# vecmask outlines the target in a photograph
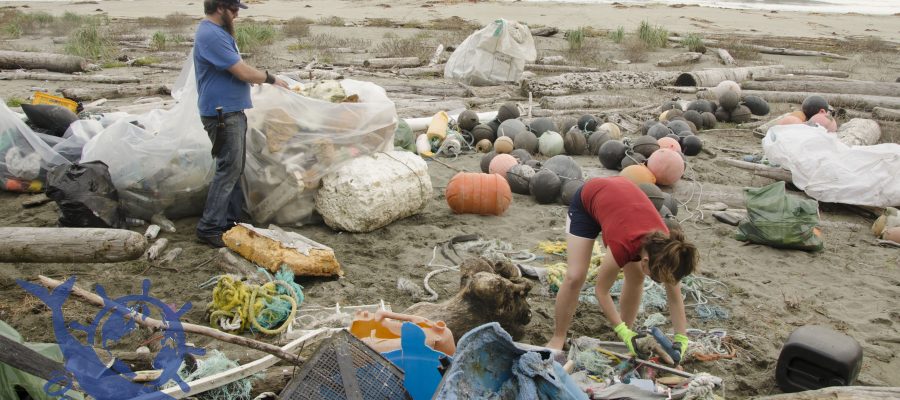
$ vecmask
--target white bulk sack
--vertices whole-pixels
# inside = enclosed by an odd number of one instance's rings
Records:
[[[536,51],[534,41],[529,28],[525,25],[503,19],[498,19],[470,36],[460,44],[450,57],[445,66],[444,74],[446,78],[458,80],[464,83],[472,85],[489,85],[517,81],[523,73],[526,62],[533,62],[536,58]]]
[[[827,132],[824,128],[800,124],[776,126],[769,129],[762,143],[768,160],[791,171],[793,184],[818,201],[881,207],[900,205],[900,152],[900,145],[891,143],[868,146],[848,146],[840,141],[835,134]]]

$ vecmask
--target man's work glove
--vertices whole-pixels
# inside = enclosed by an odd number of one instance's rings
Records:
[[[638,339],[644,336],[633,331],[623,322],[614,327],[614,331],[618,336],[624,343],[631,354],[639,358],[643,358],[638,349],[637,340]]]
[[[678,353],[678,357],[674,360],[676,365],[680,364],[684,359],[686,355],[688,348],[689,341],[688,337],[682,334],[674,334],[674,348]]]

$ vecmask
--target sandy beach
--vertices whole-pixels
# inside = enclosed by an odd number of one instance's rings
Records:
[[[734,240],[735,227],[720,223],[699,207],[709,201],[703,195],[722,188],[761,187],[774,181],[717,163],[717,158],[734,158],[761,153],[760,138],[726,123],[716,131],[700,134],[710,152],[691,157],[685,181],[697,189],[679,199],[681,226],[701,251],[700,276],[723,283],[710,303],[729,311],[726,319],[702,319],[693,308],[687,311],[690,328],[727,330],[737,351],[735,358],[686,364],[687,371],[707,372],[725,379],[725,398],[742,398],[779,393],[773,376],[779,352],[787,336],[798,327],[811,324],[827,326],[855,338],[863,347],[864,359],[858,385],[900,386],[900,250],[876,245],[869,228],[874,220],[838,204],[820,204],[825,251],[818,253],[775,249]],[[853,79],[893,83],[900,75],[900,20],[899,16],[843,15],[731,10],[688,6],[635,6],[518,2],[407,1],[251,0],[249,9],[241,12],[241,19],[284,21],[298,16],[311,19],[310,35],[349,40],[352,47],[380,49],[379,45],[399,38],[422,38],[421,52],[428,55],[441,41],[461,41],[470,32],[433,29],[428,22],[455,16],[482,25],[501,17],[562,30],[590,27],[605,33],[621,27],[630,33],[644,20],[681,35],[700,34],[707,38],[732,39],[778,47],[809,48],[843,54],[847,59],[769,55],[737,60],[739,66],[778,64],[793,67],[845,71]],[[367,234],[338,233],[324,225],[285,227],[334,248],[346,275],[339,279],[301,278],[307,307],[388,302],[398,312],[418,301],[396,287],[400,276],[419,283],[431,269],[423,264],[432,257],[433,246],[459,235],[477,234],[486,239],[498,239],[539,256],[535,266],[564,261],[562,257],[544,254],[536,248],[541,241],[564,240],[565,206],[538,204],[529,196],[513,195],[512,207],[500,218],[453,214],[448,207],[443,190],[458,171],[479,171],[480,153],[427,163],[435,194],[423,212]],[[184,252],[174,264],[158,267],[143,259],[113,264],[56,264],[0,263],[0,318],[16,328],[30,342],[54,342],[49,310],[17,286],[13,279],[34,280],[39,273],[59,279],[75,276],[83,289],[99,283],[116,296],[140,291],[142,278],[153,281],[153,294],[171,304],[193,303],[184,320],[203,325],[211,291],[197,286],[220,273],[214,265],[215,250],[193,241],[197,217],[175,220],[177,233],[164,235]],[[159,29],[190,35],[194,26],[159,28],[138,25],[138,17],[163,17],[177,12],[201,17],[200,2],[134,0],[90,2],[2,2],[3,8],[23,12],[104,14],[133,33],[149,36]],[[671,46],[649,52],[645,61],[619,65],[625,51],[602,34],[588,39],[591,56],[577,59],[578,65],[630,71],[681,71],[722,66],[710,51],[695,65],[660,68],[653,63],[687,50]],[[294,71],[310,62],[357,64],[369,54],[335,54],[295,45],[305,39],[281,37],[274,43],[246,58],[251,65],[275,71]],[[480,111],[492,111],[508,100],[527,106],[529,98],[515,85],[501,85],[469,97],[416,96],[388,91],[403,118],[426,116],[429,103],[449,102]],[[59,211],[54,203],[26,209],[21,204],[29,196],[0,191],[0,226],[55,227]],[[541,345],[549,339],[553,325],[554,299],[537,283],[529,298],[533,313],[522,342]],[[596,305],[581,302],[570,335],[615,340],[615,334]],[[35,87],[51,90],[92,85],[84,82],[14,80],[0,82],[4,98],[27,98]],[[140,75],[142,83],[173,84],[179,71],[148,67],[105,68],[103,75]],[[0,42],[0,49],[62,51],[63,44],[54,43],[50,34],[33,34]],[[602,94],[623,94],[646,106],[673,99],[690,100],[697,96],[654,89],[621,89]],[[245,362],[260,357],[260,353],[218,343],[201,335],[189,337],[195,345],[222,349],[232,357]],[[538,57],[560,55],[575,58],[567,49],[567,41],[561,33],[549,38],[537,38]],[[402,78],[410,84],[426,82],[448,83],[441,78],[406,78],[348,72],[345,77],[390,85]],[[459,291],[459,275],[445,272],[430,282],[443,300]],[[900,122],[882,123],[882,143],[900,143]],[[89,319],[96,311],[81,304],[67,303],[66,312],[74,318]],[[279,390],[285,376],[270,373],[254,391]],[[170,48],[163,61],[181,64],[190,46]],[[596,156],[576,156],[578,162],[589,174],[600,166]],[[800,104],[772,104],[771,117],[798,108]],[[152,335],[148,333],[120,343],[120,348],[130,350]],[[147,48],[131,48],[123,54],[133,58],[155,54]],[[849,47],[863,38],[877,41],[879,48]],[[135,98],[111,99],[107,106],[130,105]],[[373,18],[392,20],[395,26],[370,26]],[[324,18],[341,17],[345,26],[326,25]],[[639,117],[652,118],[659,114],[647,108]],[[352,40],[368,40],[357,47]]]

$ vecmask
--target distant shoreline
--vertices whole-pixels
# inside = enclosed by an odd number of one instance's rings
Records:
[[[789,3],[765,3],[742,1],[688,0],[521,0],[527,2],[549,2],[595,4],[610,4],[618,3],[625,7],[633,6],[656,5],[674,6],[678,5],[719,9],[765,11],[778,11],[811,13],[844,14],[876,15],[887,16],[900,14],[900,0],[893,4],[878,4],[874,5],[870,2],[859,1],[852,5],[852,0],[838,3],[812,0],[806,1],[799,0]]]

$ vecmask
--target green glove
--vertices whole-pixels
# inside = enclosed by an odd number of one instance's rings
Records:
[[[631,354],[639,358],[643,358],[638,351],[636,340],[644,336],[632,331],[623,321],[613,329],[618,336],[625,344]]]
[[[689,341],[688,337],[682,334],[674,334],[674,343],[675,350],[679,352],[679,360],[676,360],[676,365],[683,361],[686,355],[688,348]]]

